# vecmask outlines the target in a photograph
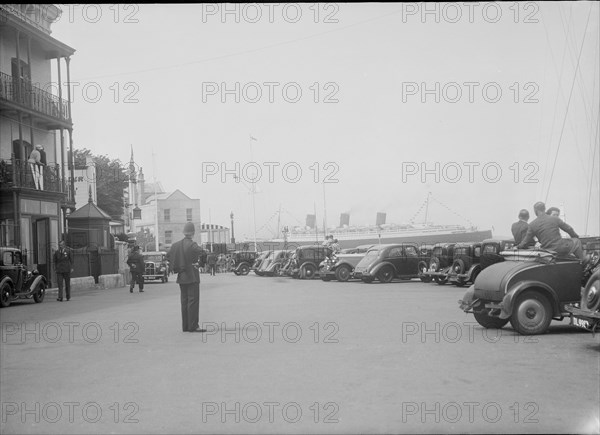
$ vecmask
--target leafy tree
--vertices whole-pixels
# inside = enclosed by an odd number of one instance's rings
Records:
[[[124,195],[124,190],[128,184],[128,172],[126,167],[117,159],[112,159],[105,155],[94,155],[89,149],[75,149],[74,154],[75,167],[85,167],[86,161],[86,157],[90,157],[94,163],[96,173],[97,205],[114,219],[118,219],[123,215]]]

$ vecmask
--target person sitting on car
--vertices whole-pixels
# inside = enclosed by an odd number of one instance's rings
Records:
[[[519,220],[512,224],[511,231],[516,244],[518,245],[525,237],[529,228],[528,220],[531,217],[527,209],[521,209],[518,216]],[[533,242],[529,244],[528,243],[527,248],[533,246]]]
[[[531,223],[525,237],[517,246],[520,249],[526,247],[533,241],[533,237],[537,237],[543,249],[554,251],[561,256],[567,256],[572,254],[583,261],[583,254],[582,245],[578,235],[571,226],[567,224],[559,218],[555,216],[550,216],[546,214],[545,204],[542,202],[537,202],[534,206],[534,211],[537,217]],[[562,238],[560,234],[560,229],[566,232],[572,239]]]

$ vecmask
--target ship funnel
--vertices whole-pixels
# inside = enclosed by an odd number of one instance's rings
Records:
[[[341,213],[340,218],[340,228],[342,228],[345,226],[349,226],[350,213]]]
[[[384,225],[386,222],[386,213],[382,212],[378,212],[376,218],[376,224],[377,226]]]
[[[316,215],[312,214],[308,214],[306,217],[306,226],[310,228],[310,229],[314,229],[316,225]]]

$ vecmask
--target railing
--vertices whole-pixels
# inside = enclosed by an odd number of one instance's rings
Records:
[[[23,106],[31,109],[37,112],[65,121],[70,121],[70,116],[68,102],[50,93],[32,85],[29,81],[11,76],[0,72],[0,98]]]
[[[0,189],[16,187],[52,192],[69,193],[68,185],[63,186],[61,179],[60,164],[42,166],[41,177],[40,183],[36,187],[34,174],[35,164],[31,164],[26,161],[9,159],[8,160],[0,159]]]

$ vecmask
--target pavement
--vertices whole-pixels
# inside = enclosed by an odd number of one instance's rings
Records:
[[[563,322],[553,322],[548,334],[532,337],[519,336],[509,325],[500,330],[485,330],[457,308],[466,289],[404,280],[386,284],[343,283],[220,274],[214,277],[202,274],[200,320],[207,333],[182,333],[178,286],[174,283],[147,283],[144,293],[129,293],[129,288],[77,290],[68,304],[47,296],[41,305],[25,300],[0,311],[2,334],[0,345],[1,418],[0,433],[7,433],[500,433],[595,433],[599,432],[600,377],[600,338]]]

